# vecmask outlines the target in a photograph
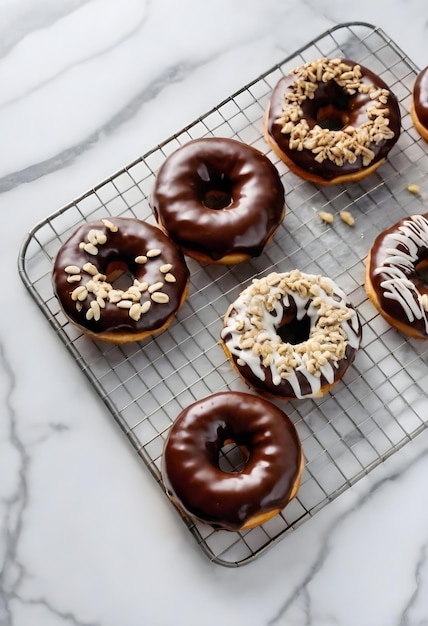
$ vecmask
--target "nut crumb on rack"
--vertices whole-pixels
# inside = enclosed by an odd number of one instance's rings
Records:
[[[407,186],[407,190],[414,195],[419,196],[420,194],[420,189],[418,185],[414,184],[410,184]]]
[[[354,218],[350,212],[345,210],[341,210],[339,214],[343,222],[350,226],[354,226],[355,222]]]

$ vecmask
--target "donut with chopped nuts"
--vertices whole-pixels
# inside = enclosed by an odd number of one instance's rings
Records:
[[[398,101],[385,82],[373,72],[359,64],[346,59],[319,58],[296,68],[279,80],[272,93],[266,110],[264,132],[266,141],[292,172],[309,181],[323,185],[329,185],[359,180],[371,174],[385,161],[388,154],[399,138],[401,126],[401,116]]]
[[[411,118],[414,126],[421,137],[428,143],[428,65],[418,74],[414,83],[412,91],[412,97],[410,109]]]
[[[304,465],[302,449],[296,429],[287,415],[270,401],[249,393],[227,391],[217,393],[197,401],[185,408],[174,421],[164,446],[162,461],[162,477],[166,493],[179,510],[192,519],[209,524],[215,528],[231,531],[246,530],[264,523],[276,515],[295,497],[299,487]],[[241,449],[244,458],[232,466],[234,471],[221,465],[222,449],[229,444],[234,444]]]
[[[358,315],[343,290],[329,278],[293,270],[285,273],[273,273],[252,282],[230,306],[225,316],[220,341],[228,358],[238,373],[247,384],[262,394],[284,399],[295,399],[319,397],[333,387],[343,376],[353,361],[361,340],[361,326]]]
[[[420,215],[415,215],[404,218],[379,234],[376,238],[369,252],[366,265],[365,288],[369,299],[387,322],[404,334],[417,339],[428,340],[428,289],[421,270],[425,270],[428,262],[428,213]]]
[[[118,344],[146,339],[167,329],[188,296],[189,272],[181,250],[157,227],[137,219],[109,217],[95,222],[87,223],[79,227],[60,248],[54,261],[52,278],[54,291],[67,318],[84,333],[92,338]]]
[[[271,240],[282,221],[285,213],[284,190],[278,171],[268,157],[254,147],[232,139],[208,137],[189,141],[167,157],[157,174],[151,198],[151,205],[158,224],[181,248],[185,254],[203,263],[235,264],[260,255],[264,248]]]

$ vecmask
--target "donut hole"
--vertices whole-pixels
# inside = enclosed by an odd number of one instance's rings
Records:
[[[238,444],[234,441],[227,440],[223,445],[220,450],[218,465],[220,470],[227,473],[238,473],[242,471],[246,464],[249,458],[249,453],[246,447]]]
[[[285,320],[276,330],[276,332],[284,343],[288,343],[295,345],[302,343],[309,339],[311,325],[311,321],[309,315],[304,315],[300,320],[296,317]]]
[[[122,262],[111,262],[107,267],[105,273],[107,278],[107,282],[111,284],[114,289],[126,291],[133,283],[135,277],[126,264]]]
[[[349,124],[349,117],[346,111],[339,108],[332,104],[327,104],[327,105],[319,107],[316,112],[316,119],[318,124],[323,128],[334,131],[341,130]]]
[[[230,180],[222,174],[211,173],[208,181],[202,181],[201,188],[201,202],[206,208],[214,210],[220,210],[225,209],[231,206],[233,202],[232,189],[232,184]]]

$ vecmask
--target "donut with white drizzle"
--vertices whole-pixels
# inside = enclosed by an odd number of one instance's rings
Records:
[[[365,288],[368,296],[379,312],[390,324],[405,334],[418,339],[428,339],[428,287],[420,272],[428,262],[428,213],[406,217],[378,235],[369,252],[366,267]]]
[[[80,226],[60,248],[55,258],[52,276],[54,291],[67,318],[82,331],[90,337],[118,344],[142,340],[166,330],[187,297],[189,278],[189,272],[182,252],[159,228],[138,219],[109,217]]]
[[[360,344],[361,326],[358,316],[345,293],[329,278],[293,270],[285,273],[272,273],[251,283],[230,306],[225,316],[221,337],[221,343],[228,358],[244,381],[260,393],[285,399],[320,397],[341,379],[353,361]]]

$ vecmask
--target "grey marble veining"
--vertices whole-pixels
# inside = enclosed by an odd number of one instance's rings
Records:
[[[0,160],[0,210],[4,220],[0,235],[0,277],[3,287],[0,344],[0,626],[141,626],[210,626],[218,623],[257,626],[422,626],[428,624],[428,512],[425,477],[428,473],[428,432],[421,434],[253,563],[235,570],[209,563],[169,504],[20,283],[16,269],[18,251],[26,234],[39,220],[160,142],[317,35],[337,23],[359,20],[381,26],[420,68],[428,62],[428,23],[425,0],[338,4],[329,0],[298,2],[209,0],[202,5],[194,0],[124,1],[66,0],[6,0],[0,4],[0,125],[2,141]]]

